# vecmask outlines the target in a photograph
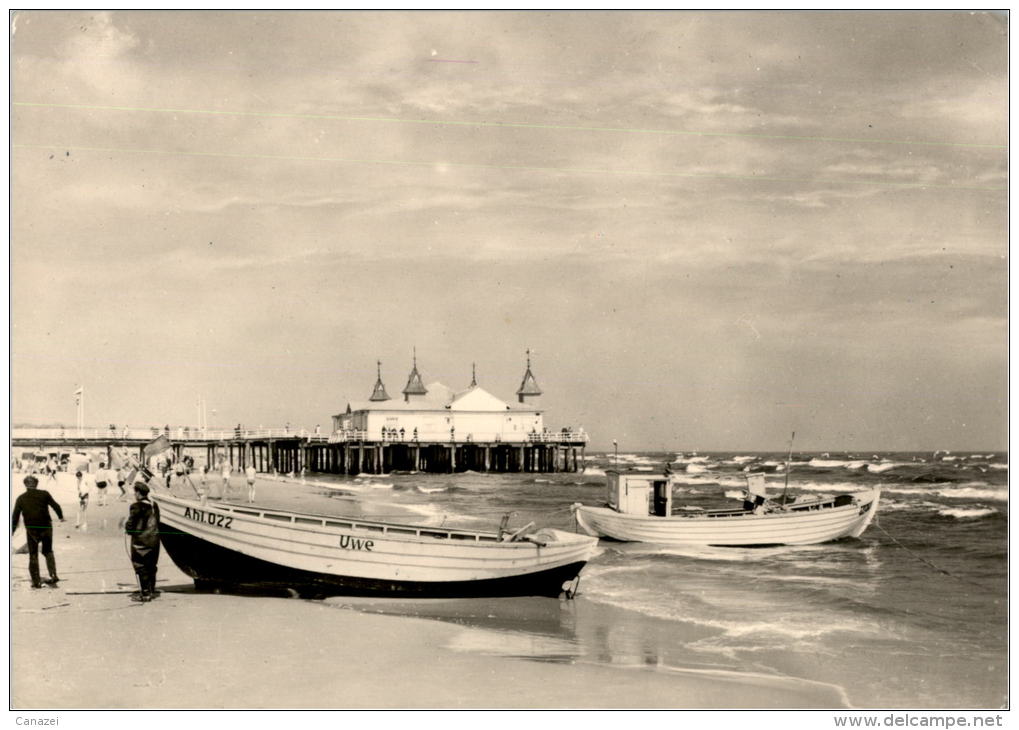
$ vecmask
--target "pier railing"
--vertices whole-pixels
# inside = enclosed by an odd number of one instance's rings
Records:
[[[421,443],[480,443],[484,444],[505,443],[521,444],[536,443],[563,443],[586,444],[589,438],[584,431],[558,431],[535,433],[475,432],[470,433],[428,432],[419,434],[395,431],[381,432],[371,432],[360,430],[341,430],[333,433],[327,440],[331,443],[359,443],[363,442],[393,444],[404,443],[408,444]]]
[[[172,442],[196,442],[244,440],[299,438],[311,441],[325,442],[329,437],[325,434],[304,429],[283,428],[253,429],[175,429],[131,428],[108,429],[96,428],[12,428],[10,439],[20,441],[42,440],[85,441],[107,440],[112,441],[134,441],[154,439],[160,435],[167,435]]]
[[[331,434],[294,428],[224,429],[175,428],[168,430],[149,427],[108,429],[98,428],[58,428],[54,427],[20,428],[11,429],[11,441],[25,442],[29,441],[96,442],[148,441],[164,434],[174,443],[282,439],[302,439],[310,442],[351,443],[480,443],[489,444],[500,443],[527,444],[531,443],[586,444],[589,438],[584,431],[567,430],[524,433],[476,432],[472,433],[446,432],[416,434],[391,430],[384,433],[359,430],[336,431]]]

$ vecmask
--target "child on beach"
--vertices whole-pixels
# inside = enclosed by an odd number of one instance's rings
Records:
[[[247,501],[252,504],[255,500],[255,487],[256,471],[254,466],[249,464],[245,470],[247,485],[247,490],[248,496]]]

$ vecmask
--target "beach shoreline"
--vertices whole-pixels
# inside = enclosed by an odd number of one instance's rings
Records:
[[[527,599],[394,600],[333,598],[323,601],[198,593],[163,551],[159,567],[160,597],[147,605],[129,601],[135,582],[120,526],[130,503],[117,500],[115,486],[106,507],[89,506],[89,531],[75,530],[74,476],[62,473],[48,488],[63,508],[66,522],[54,526],[54,548],[61,582],[58,588],[30,589],[25,555],[12,555],[11,701],[15,709],[256,709],[665,708],[846,708],[846,697],[837,686],[726,668],[670,665],[650,645],[626,655],[588,656],[574,636],[576,619],[601,612],[599,627],[635,619],[584,600]],[[261,477],[258,482],[259,502],[282,504],[299,484]],[[22,474],[13,474],[13,494],[21,493]],[[18,529],[13,546],[23,543],[23,530]]]

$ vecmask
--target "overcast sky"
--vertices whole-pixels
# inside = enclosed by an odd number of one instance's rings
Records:
[[[595,448],[737,450],[783,449],[793,429],[803,450],[1002,449],[1007,446],[1007,20],[1002,14],[941,12],[383,13],[18,12],[12,17],[12,420],[75,424],[73,389],[83,382],[89,425],[195,424],[201,394],[212,426],[313,426],[371,393],[378,358],[391,396],[404,388],[416,345],[422,379],[465,389],[476,361],[480,385],[507,401],[520,384],[529,347],[549,427],[584,426]]]

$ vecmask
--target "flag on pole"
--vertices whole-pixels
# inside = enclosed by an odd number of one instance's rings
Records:
[[[171,447],[170,439],[165,434],[161,434],[156,438],[144,447],[143,452],[144,456],[148,458],[154,455],[162,453]]]
[[[81,404],[81,400],[83,393],[83,387],[79,387],[74,391],[75,405],[77,406]]]

